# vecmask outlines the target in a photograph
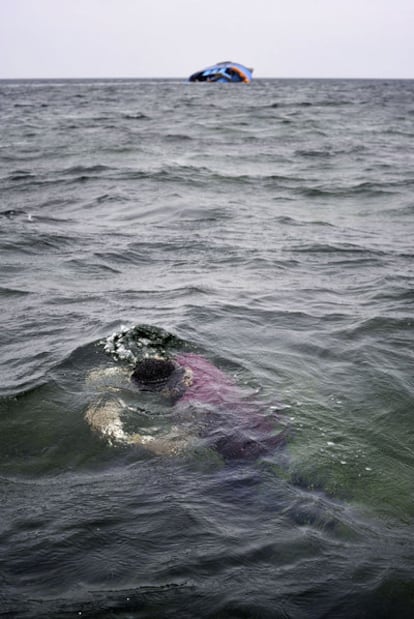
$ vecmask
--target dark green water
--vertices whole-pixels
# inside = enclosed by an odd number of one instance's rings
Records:
[[[414,409],[413,254],[414,222],[414,81],[273,81],[257,80],[249,86],[192,85],[169,81],[0,82],[0,224],[2,333],[0,423],[0,617],[219,617],[300,618],[411,617],[414,610]],[[185,349],[196,350],[255,393],[265,411],[278,404],[281,427],[289,429],[287,445],[253,461],[226,461],[213,449],[194,449],[177,457],[155,456],[142,448],[111,447],[92,433],[83,416],[94,395],[86,381],[89,370],[114,364],[99,343],[121,327],[149,323],[176,335]],[[172,412],[156,404],[152,413],[166,419]]]

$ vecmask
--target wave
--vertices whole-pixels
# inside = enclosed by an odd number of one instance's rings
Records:
[[[24,232],[15,237],[11,237],[3,241],[1,246],[3,250],[8,250],[17,254],[36,255],[42,255],[43,252],[60,254],[64,248],[72,252],[75,246],[74,242],[76,237],[56,232],[56,231],[51,234],[44,232],[40,232],[36,229],[27,228]],[[26,269],[30,266],[26,264]]]
[[[27,296],[31,294],[30,291],[14,288],[4,287],[0,287],[0,297],[23,297]]]
[[[6,178],[9,180],[13,181],[28,180],[32,180],[37,177],[36,176],[32,171],[26,170],[15,170],[10,173]]]
[[[327,99],[325,100],[320,100],[310,101],[306,100],[298,101],[293,101],[289,102],[279,101],[273,102],[265,105],[260,109],[290,109],[299,107],[300,108],[323,107],[340,107],[350,105],[355,105],[355,101],[348,99],[340,99],[336,100],[332,99]]]
[[[120,275],[121,271],[113,266],[114,262],[117,262],[118,260],[112,258],[112,265],[94,261],[93,259],[89,258],[86,260],[84,259],[74,258],[66,262],[67,267],[73,267],[77,272],[82,273],[86,275],[88,274],[92,277],[96,277],[96,278],[100,276],[105,277],[108,273],[112,275]]]
[[[313,243],[302,243],[299,245],[293,245],[291,249],[298,253],[332,253],[339,254],[354,255],[359,257],[364,256],[384,259],[383,258],[389,254],[385,250],[374,249],[351,243],[340,243],[336,242],[326,243],[315,242]]]
[[[151,120],[151,117],[144,113],[140,112],[135,112],[137,113],[127,113],[123,114],[123,118],[127,119],[128,120],[141,120],[139,121],[146,120]]]
[[[7,209],[3,211],[0,211],[0,217],[3,217],[12,220],[19,217],[27,217],[28,215],[26,210],[20,208],[18,209]]]
[[[307,197],[344,197],[358,195],[380,196],[385,195],[389,195],[397,193],[401,190],[410,187],[414,181],[404,180],[400,181],[378,182],[368,181],[364,181],[345,187],[332,185],[326,186],[304,187],[298,187],[296,191]]]
[[[224,190],[227,185],[257,187],[285,189],[292,194],[312,198],[367,196],[374,197],[396,195],[410,189],[414,183],[414,179],[408,178],[389,180],[367,180],[344,185],[334,182],[309,185],[309,178],[304,174],[258,173],[252,163],[252,171],[247,173],[230,170],[227,165],[221,170],[215,166],[182,164],[157,165],[152,168],[117,166],[97,163],[89,165],[81,164],[41,173],[28,170],[15,170],[5,177],[4,190],[13,190],[15,182],[19,184],[20,188],[27,190],[37,187],[64,184],[83,184],[87,182],[95,182],[110,181],[114,182],[129,181],[145,181],[159,183],[185,184],[193,188],[210,186],[218,191]],[[323,149],[296,149],[293,160],[297,163],[298,158],[322,160],[346,154],[329,148]],[[183,135],[177,134],[167,139],[179,142],[193,139]],[[105,200],[111,194],[103,193],[101,199]],[[12,215],[14,209],[7,209],[2,215],[8,212]]]
[[[84,175],[106,173],[113,170],[113,168],[109,166],[103,164],[99,164],[85,165],[79,164],[62,170],[61,172],[66,175],[75,175],[79,174]]]

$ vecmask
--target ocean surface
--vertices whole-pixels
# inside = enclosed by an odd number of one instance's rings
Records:
[[[414,606],[414,81],[256,80],[250,85],[188,84],[178,80],[0,81],[0,299],[1,305],[0,418],[0,617],[31,617],[280,619],[413,617]],[[98,397],[88,381],[89,374],[124,365],[133,345],[144,354],[187,351],[202,355],[253,396],[263,418],[276,414],[286,442],[253,458],[226,457],[205,442],[174,455],[157,455],[141,446],[111,444],[89,428],[84,414]],[[167,427],[176,410],[131,388],[125,390],[131,418]],[[183,425],[196,431],[208,417],[231,441],[233,429],[225,424],[225,412],[193,406]],[[122,340],[123,358],[107,345]],[[134,343],[127,335],[144,332]]]

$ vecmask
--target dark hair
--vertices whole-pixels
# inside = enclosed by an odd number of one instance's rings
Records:
[[[141,389],[155,391],[162,389],[178,365],[171,360],[155,358],[148,358],[139,362],[136,366],[131,376],[131,378]]]

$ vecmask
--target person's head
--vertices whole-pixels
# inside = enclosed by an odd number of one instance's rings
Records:
[[[131,376],[132,381],[136,384],[141,391],[160,392],[164,398],[173,403],[181,398],[192,383],[193,379],[193,375],[190,368],[181,366],[175,361],[168,359],[155,357],[144,359],[137,364]]]
[[[166,387],[174,372],[179,368],[178,364],[171,360],[167,359],[153,357],[141,360],[136,366],[130,378],[136,383],[140,390],[149,391],[161,391]]]

